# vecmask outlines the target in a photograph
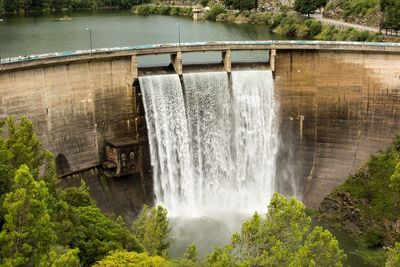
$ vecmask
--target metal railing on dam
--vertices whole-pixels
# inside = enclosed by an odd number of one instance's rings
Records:
[[[17,68],[27,68],[39,65],[47,65],[79,61],[136,56],[183,53],[198,52],[215,52],[255,50],[320,50],[343,51],[359,51],[400,53],[400,43],[368,42],[309,41],[302,40],[286,41],[280,41],[268,40],[266,41],[224,41],[212,42],[174,43],[143,45],[125,47],[103,48],[88,50],[67,51],[34,55],[30,55],[7,58],[0,58],[0,71],[11,70]]]

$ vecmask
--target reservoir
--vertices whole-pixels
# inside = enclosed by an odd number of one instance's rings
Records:
[[[41,16],[26,15],[5,17],[0,26],[0,54],[3,58],[62,51],[81,50],[90,50],[90,33],[93,48],[121,47],[147,44],[170,43],[179,43],[179,29],[181,42],[251,40],[288,39],[270,32],[267,26],[263,25],[235,24],[206,21],[193,21],[191,17],[187,17],[152,15],[147,16],[134,14],[119,11],[118,12],[84,13],[69,14],[72,20],[58,21],[64,14]],[[158,61],[149,60],[150,64]],[[203,60],[208,59],[201,56]]]

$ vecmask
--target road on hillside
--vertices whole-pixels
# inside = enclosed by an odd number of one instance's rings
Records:
[[[313,14],[309,16],[320,21],[325,24],[336,26],[336,27],[344,29],[349,28],[353,28],[362,31],[366,31],[375,33],[379,33],[379,29],[377,28],[365,26],[357,24],[349,23],[331,19],[325,18],[320,14]]]

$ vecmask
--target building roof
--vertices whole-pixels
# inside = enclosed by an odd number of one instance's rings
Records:
[[[109,140],[106,140],[106,143],[113,147],[121,147],[126,146],[137,145],[138,143],[137,139],[134,137],[120,137],[122,138],[117,138]]]

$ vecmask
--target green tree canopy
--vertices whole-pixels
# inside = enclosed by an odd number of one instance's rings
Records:
[[[84,266],[88,266],[101,259],[112,250],[125,249],[129,251],[142,251],[141,245],[125,226],[121,220],[112,220],[105,215],[95,206],[82,206],[80,207],[72,207],[72,218],[73,226],[68,235],[69,237],[69,246],[73,248],[79,248],[79,257]]]
[[[257,0],[224,0],[223,2],[225,6],[225,7],[230,8],[237,10],[250,10],[257,7]]]
[[[400,30],[400,1],[396,0],[381,0],[380,3],[381,12],[382,12],[381,28],[385,29]]]
[[[296,0],[294,4],[294,9],[301,14],[306,15],[309,17],[309,15],[314,13],[317,9],[324,5],[324,2],[319,0]]]
[[[197,261],[197,257],[198,251],[196,245],[192,244],[188,246],[184,256],[184,258],[193,262],[195,262]]]
[[[171,230],[167,216],[167,210],[160,206],[156,207],[150,210],[145,204],[142,210],[137,219],[133,223],[131,228],[134,235],[143,245],[144,249],[152,256],[157,255],[167,257],[167,251],[170,243],[166,240]]]
[[[56,237],[53,231],[53,225],[50,219],[47,206],[48,191],[43,181],[38,182],[34,180],[26,165],[22,165],[17,171],[14,180],[15,191],[6,194],[3,205],[6,212],[5,219],[5,223],[0,234],[1,252],[2,263],[6,266],[34,266],[39,264],[43,257],[48,254],[52,245],[55,241]]]
[[[171,266],[169,262],[165,259],[159,256],[150,256],[146,253],[141,253],[122,251],[114,251],[110,255],[99,261],[94,264],[93,267],[167,267]]]
[[[208,257],[208,263],[212,266],[328,266],[342,266],[346,256],[343,251],[339,248],[339,242],[326,230],[316,226],[310,233],[310,226],[311,220],[305,213],[305,208],[303,204],[293,198],[287,199],[279,194],[275,194],[270,203],[265,219],[255,213],[251,219],[245,222],[242,226],[241,232],[233,235],[231,243],[222,248],[216,248],[214,252]]]
[[[400,243],[395,243],[394,247],[389,249],[388,251],[387,260],[385,266],[387,267],[391,267],[400,266]]]

